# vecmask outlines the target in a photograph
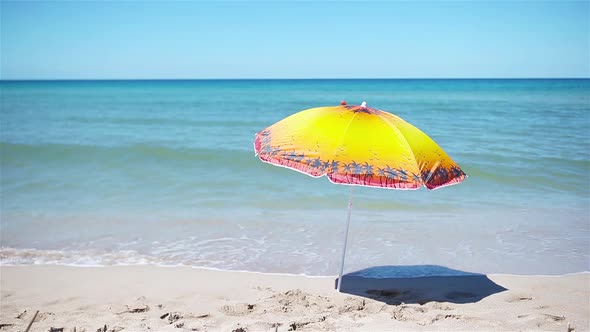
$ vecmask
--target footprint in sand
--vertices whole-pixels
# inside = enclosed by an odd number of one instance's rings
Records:
[[[506,300],[506,302],[511,303],[523,301],[529,301],[533,299],[532,297],[524,295],[513,295]]]
[[[423,326],[432,325],[440,321],[451,320],[469,320],[465,316],[452,314],[438,314],[433,318],[419,322],[418,323],[418,324]]]
[[[436,302],[432,301],[434,302],[429,302],[423,305],[427,308],[444,311],[454,310],[455,308],[447,304],[443,303]]]
[[[463,318],[464,317],[460,315],[450,314],[438,314],[432,321],[432,323],[436,322],[436,321],[452,319],[453,320],[458,320]]]
[[[292,290],[282,293],[278,293],[270,297],[266,301],[267,307],[273,308],[274,311],[281,312],[290,312],[307,311],[311,307],[315,308],[318,310],[323,310],[320,308],[331,308],[332,306],[329,299],[322,296],[309,294],[297,289],[298,290]]]
[[[567,317],[563,316],[541,313],[534,313],[536,314],[521,315],[517,316],[518,318],[529,322],[528,324],[533,325],[541,329],[552,329],[556,327],[561,325],[566,318]]]
[[[394,307],[391,314],[391,318],[399,321],[414,321],[420,319],[418,318],[423,318],[424,314],[429,311],[425,308],[420,307],[405,305],[400,305]]]
[[[525,318],[529,317],[536,318],[541,318],[548,321],[553,321],[557,322],[558,321],[562,321],[566,319],[566,317],[565,316],[561,316],[549,314],[534,314],[532,315],[519,315],[518,318]]]
[[[327,316],[323,316],[313,319],[308,319],[292,322],[287,326],[289,327],[288,331],[295,331],[300,330],[303,328],[311,328],[314,330],[326,330],[320,325],[324,325],[326,324],[322,324],[326,321]]]
[[[227,315],[232,316],[243,316],[249,314],[255,309],[256,305],[255,304],[241,303],[237,303],[239,304],[229,305],[225,305],[220,308],[220,311]]]
[[[353,298],[349,297],[345,299],[345,303],[342,305],[338,307],[338,313],[341,314],[349,312],[360,311],[364,310],[366,305],[366,301],[363,299]]]

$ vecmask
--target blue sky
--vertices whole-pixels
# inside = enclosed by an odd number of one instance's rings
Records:
[[[476,77],[590,77],[590,1],[498,2],[228,2],[157,2],[125,1],[73,2],[1,1],[1,79],[237,78],[433,78]]]

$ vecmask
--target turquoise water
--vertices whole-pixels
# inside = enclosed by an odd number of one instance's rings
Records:
[[[95,265],[148,263],[332,276],[338,269],[349,188],[260,162],[253,154],[253,134],[287,116],[305,108],[338,104],[342,100],[393,112],[429,134],[470,176],[462,184],[438,190],[398,191],[356,187],[347,270],[383,265],[433,264],[482,273],[519,273],[554,274],[589,270],[590,225],[590,80],[559,80],[213,80],[191,81],[43,81],[1,82],[0,146],[1,150],[1,259],[4,264],[49,263]]]

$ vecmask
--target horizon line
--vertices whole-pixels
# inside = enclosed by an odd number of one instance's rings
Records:
[[[586,77],[422,77],[374,78],[358,78],[353,77],[349,78],[267,78],[29,78],[7,79],[0,78],[0,82],[51,81],[231,81],[282,80],[369,80],[535,80],[582,79],[590,79],[590,75]]]

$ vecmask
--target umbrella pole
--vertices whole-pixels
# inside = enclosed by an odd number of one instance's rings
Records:
[[[337,291],[340,292],[343,273],[345,257],[347,245],[348,235],[349,230],[352,207],[353,187],[351,185],[350,189],[348,206],[348,210],[346,226],[344,241],[343,249],[342,254],[340,271],[339,273],[337,287]]]

